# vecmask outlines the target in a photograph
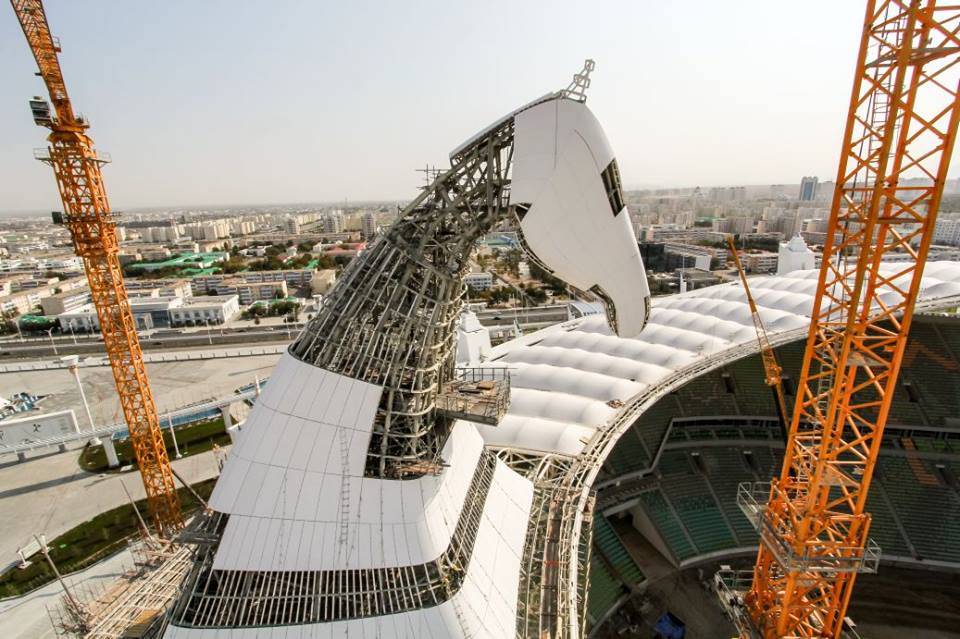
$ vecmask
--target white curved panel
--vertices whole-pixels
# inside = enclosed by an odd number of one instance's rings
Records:
[[[362,477],[370,433],[381,391],[379,387],[315,368],[285,353],[246,422],[210,499],[211,508],[230,515],[213,565],[219,569],[266,570],[317,570],[418,564],[436,559],[448,546],[481,451],[483,441],[472,425],[464,424],[453,431],[441,453],[448,466],[440,475],[404,481],[386,481]],[[381,545],[378,530],[383,525],[385,537]]]
[[[321,637],[348,639],[355,637],[427,637],[443,639],[494,637],[505,638],[514,636],[522,555],[529,513],[533,498],[533,485],[498,461],[493,476],[463,585],[451,600],[435,606],[398,614],[337,622],[296,626],[214,629],[167,626],[165,639],[314,639]],[[311,537],[302,521],[293,524],[285,548],[292,566],[304,571],[303,562],[308,560],[304,548],[311,547],[322,553],[335,552],[336,538]],[[251,520],[244,523],[251,528],[242,532],[246,539],[264,539],[273,544],[282,531],[277,521]],[[361,542],[369,547],[377,547],[372,541],[379,533],[371,528]],[[255,553],[257,548],[251,544],[243,549]]]
[[[530,204],[520,223],[526,246],[561,279],[584,291],[598,285],[613,302],[618,330],[622,336],[633,336],[640,332],[646,320],[649,291],[639,250],[625,205],[613,211],[601,174],[614,159],[613,152],[599,123],[583,102],[557,98],[524,110],[515,117],[514,154],[511,182],[511,204]]]

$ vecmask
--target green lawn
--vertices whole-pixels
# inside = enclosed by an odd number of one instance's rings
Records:
[[[132,506],[128,504],[105,512],[52,540],[47,540],[51,557],[62,574],[68,574],[82,569],[122,549],[130,538],[136,535],[138,526]],[[32,564],[23,570],[14,567],[0,577],[0,597],[18,596],[54,580],[53,572],[41,554],[37,553],[31,558]],[[194,497],[184,488],[180,488],[178,493],[184,513],[196,511],[200,506]],[[192,485],[198,494],[207,499],[212,491],[215,478]],[[150,523],[145,500],[139,500],[137,506],[144,518]]]
[[[230,441],[229,435],[225,431],[223,419],[222,417],[211,420],[193,423],[175,427],[179,449],[183,457],[211,450],[214,444],[221,446],[229,445]],[[120,468],[108,469],[106,458],[102,445],[94,446],[88,445],[77,460],[81,468],[90,472],[118,472]],[[128,440],[114,442],[121,467],[135,464],[131,443]],[[169,457],[174,457],[172,438],[168,430],[164,430],[163,435]]]

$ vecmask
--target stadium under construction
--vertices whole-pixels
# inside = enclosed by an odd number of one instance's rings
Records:
[[[326,637],[543,638],[685,636],[726,637],[856,637],[856,625],[846,616],[855,574],[920,569],[927,587],[949,589],[960,565],[960,262],[925,261],[960,116],[960,92],[933,118],[914,115],[916,88],[956,81],[960,9],[937,23],[935,2],[870,3],[822,268],[726,283],[651,299],[614,152],[586,99],[594,64],[589,60],[566,88],[545,94],[491,123],[450,152],[450,167],[438,173],[369,249],[352,261],[253,399],[202,513],[184,522],[119,269],[113,227],[86,123],[73,117],[39,2],[13,0],[58,109],[53,116],[39,98],[32,103],[37,121],[52,130],[47,160],[58,172],[70,231],[91,279],[102,277],[101,322],[116,320],[107,347],[144,482],[158,539],[146,535],[152,569],[96,614],[67,592],[66,617],[57,627],[91,638],[298,639]],[[599,310],[491,347],[489,336],[463,304],[471,252],[485,233],[514,227],[529,258]],[[960,610],[917,615],[903,596],[901,614],[870,626],[874,636],[955,636]],[[62,166],[92,167],[104,207],[70,211]],[[929,183],[900,187],[898,180],[930,160]],[[909,154],[910,144],[929,136],[937,143]],[[700,570],[691,589],[675,577]],[[763,383],[781,388],[786,406]]]

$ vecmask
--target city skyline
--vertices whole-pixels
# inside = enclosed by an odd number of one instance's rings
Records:
[[[832,180],[848,96],[854,43],[862,20],[860,7],[819,3],[833,18],[813,24],[796,20],[795,11],[756,2],[720,7],[704,2],[678,7],[642,7],[622,2],[604,11],[584,13],[572,4],[507,6],[516,28],[493,29],[498,12],[428,3],[401,8],[366,5],[321,8],[292,3],[267,7],[246,3],[227,13],[227,4],[140,6],[104,2],[94,7],[51,1],[47,13],[63,45],[62,62],[73,101],[90,118],[92,138],[116,160],[105,173],[114,208],[225,204],[409,199],[423,180],[414,170],[425,164],[445,165],[450,139],[466,139],[480,123],[567,81],[586,56],[598,60],[589,102],[604,118],[628,188],[793,182],[805,174]],[[44,91],[13,16],[0,20],[0,50],[9,62],[0,72],[7,90],[0,102],[0,119],[6,142],[0,153],[0,168],[14,186],[0,195],[0,212],[41,211],[57,207],[48,169],[31,160],[31,149],[42,146],[44,133],[31,122],[25,100]],[[428,14],[432,37],[412,44],[402,34]]]

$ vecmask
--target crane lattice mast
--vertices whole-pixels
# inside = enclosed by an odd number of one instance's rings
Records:
[[[167,537],[182,526],[182,515],[153,397],[149,386],[135,321],[124,285],[116,229],[101,175],[101,166],[108,160],[96,152],[87,133],[88,123],[75,114],[67,92],[58,59],[59,43],[51,34],[41,0],[10,0],[48,90],[54,109],[42,98],[30,100],[35,122],[51,130],[47,148],[34,154],[53,168],[63,205],[63,221],[71,235],[75,253],[82,258],[119,397],[130,435],[130,439],[145,487],[149,507],[159,533]]]
[[[743,636],[776,637],[839,637],[857,572],[876,570],[880,550],[868,540],[870,516],[864,509],[902,359],[954,144],[960,115],[960,7],[929,0],[868,0],[842,151],[804,360],[781,475],[769,486],[768,503],[753,510],[762,540],[745,608],[752,623]],[[899,261],[881,266],[881,262],[895,253]]]

